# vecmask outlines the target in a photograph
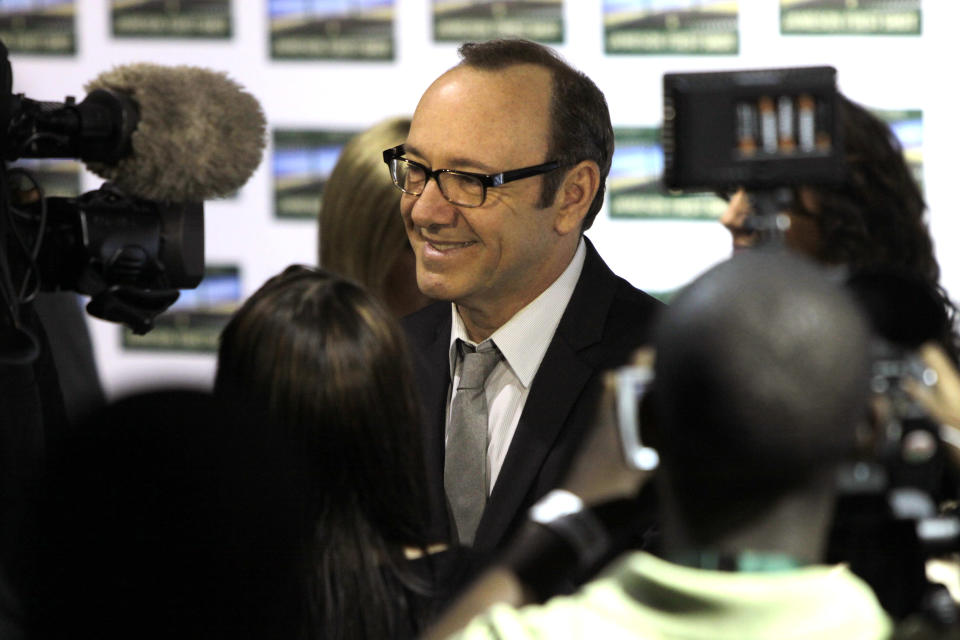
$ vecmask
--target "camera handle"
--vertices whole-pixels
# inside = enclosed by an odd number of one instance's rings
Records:
[[[93,295],[86,308],[91,315],[109,321],[122,323],[131,329],[136,335],[142,335],[153,329],[155,317],[166,310],[178,299],[180,292],[175,289],[164,289],[148,290],[131,286],[113,285]]]
[[[779,187],[768,190],[750,191],[749,196],[752,214],[747,219],[746,226],[748,230],[757,232],[759,243],[768,246],[783,246],[786,232],[790,229],[790,219],[788,213],[793,203],[793,193],[790,187]]]

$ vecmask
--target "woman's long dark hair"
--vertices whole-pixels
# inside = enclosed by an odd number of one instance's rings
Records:
[[[403,555],[404,547],[425,547],[427,504],[425,471],[416,397],[402,331],[389,313],[358,285],[322,270],[293,266],[268,281],[235,314],[222,334],[214,393],[239,406],[248,416],[284,433],[303,463],[307,610],[304,637],[347,638],[397,638],[416,632],[420,614],[417,593],[426,590],[409,571]]]
[[[889,126],[865,108],[841,95],[840,112],[845,139],[847,177],[838,185],[809,187],[816,196],[817,212],[803,211],[800,196],[793,199],[802,212],[817,217],[820,235],[818,259],[825,263],[846,265],[851,274],[888,272],[920,282],[939,300],[943,308],[943,322],[936,338],[957,362],[958,342],[954,328],[956,309],[939,282],[940,273],[926,219],[926,203],[920,188],[904,158],[902,146]]]

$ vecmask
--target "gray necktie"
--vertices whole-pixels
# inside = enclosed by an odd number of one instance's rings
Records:
[[[444,485],[456,526],[459,542],[464,545],[471,545],[486,502],[487,492],[486,465],[488,411],[483,387],[486,379],[501,358],[500,352],[492,342],[488,340],[476,349],[459,341],[459,346],[463,359],[458,387],[452,401],[445,452]]]

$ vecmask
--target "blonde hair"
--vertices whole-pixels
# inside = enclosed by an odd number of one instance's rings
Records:
[[[344,147],[325,187],[319,217],[319,264],[324,268],[360,283],[381,300],[385,299],[385,282],[388,271],[403,251],[409,247],[399,207],[401,193],[393,184],[388,168],[382,158],[382,151],[405,141],[410,125],[410,117],[395,117],[381,121],[350,139]]]

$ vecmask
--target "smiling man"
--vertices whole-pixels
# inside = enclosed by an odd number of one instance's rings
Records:
[[[418,285],[424,294],[439,301],[404,320],[415,358],[427,435],[428,457],[436,482],[437,511],[451,538],[483,554],[495,549],[525,517],[527,508],[559,482],[585,429],[593,420],[603,371],[624,364],[635,349],[644,343],[659,303],[612,273],[583,234],[600,210],[613,149],[613,133],[606,101],[595,84],[545,47],[521,39],[463,44],[460,64],[439,77],[425,92],[415,112],[406,144],[383,152],[397,186],[402,190],[401,211],[415,255]]]

